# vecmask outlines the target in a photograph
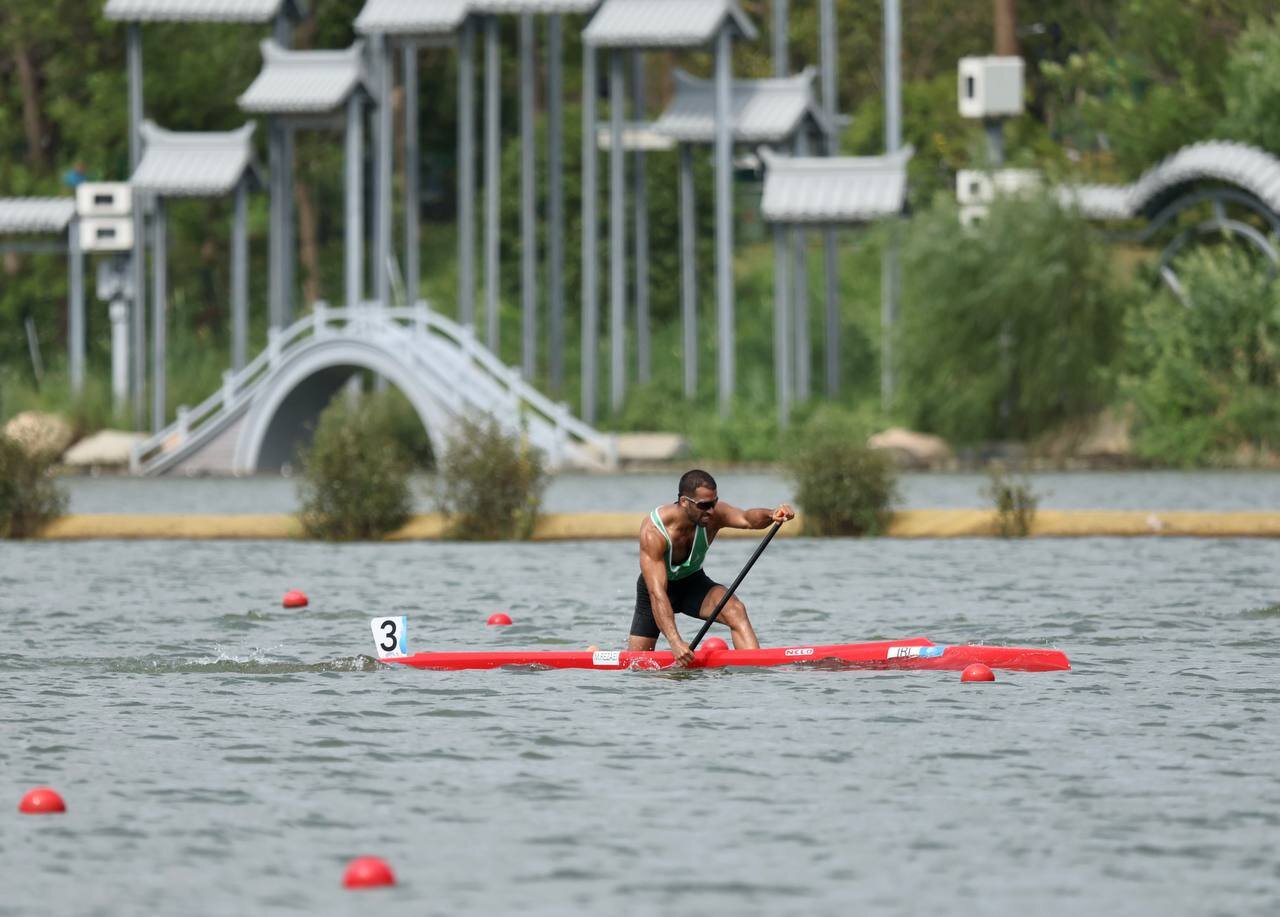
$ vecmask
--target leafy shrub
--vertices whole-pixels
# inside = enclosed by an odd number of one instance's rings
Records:
[[[1107,370],[1119,349],[1124,303],[1112,277],[1112,265],[1102,243],[1080,217],[1045,198],[996,200],[983,224],[969,229],[960,227],[955,206],[943,203],[913,219],[904,251],[904,302],[896,356],[899,378],[898,405],[908,424],[960,444],[995,439],[1029,439],[1068,419],[1094,412],[1107,401]]]
[[[828,536],[879,534],[886,528],[892,507],[897,498],[897,470],[891,458],[885,453],[865,447],[861,438],[852,438],[835,431],[798,437],[801,443],[788,457],[787,470],[795,485],[795,500],[804,513],[804,532],[809,535]]]
[[[1266,268],[1238,249],[1219,247],[1193,251],[1177,261],[1177,273],[1188,300],[1184,303],[1166,291],[1155,296],[1132,315],[1127,328],[1130,362],[1124,388],[1136,406],[1134,437],[1137,454],[1167,464],[1190,466],[1230,460],[1236,455],[1280,453],[1280,400],[1275,396],[1280,383],[1280,292]]]
[[[530,447],[526,434],[508,434],[491,415],[480,419],[462,418],[439,464],[440,510],[447,515],[450,534],[456,538],[468,540],[528,539],[532,534],[548,479],[543,453]]]
[[[393,387],[389,387],[384,391],[367,397],[368,409],[377,415],[377,420],[404,450],[415,468],[432,470],[435,466],[435,459],[429,437],[413,405],[401,391]]]
[[[406,450],[390,429],[384,411],[371,409],[366,400],[353,404],[341,393],[321,412],[312,444],[301,456],[302,476],[299,484],[300,520],[306,536],[328,540],[377,539],[403,525],[408,519],[411,506],[410,476],[411,462]]]
[[[989,483],[983,493],[995,502],[998,530],[1001,537],[1026,537],[1031,531],[1040,497],[1033,492],[1029,481],[1025,478],[1011,479],[1003,466],[994,463],[989,470]]]
[[[33,536],[45,525],[62,514],[67,506],[67,495],[54,478],[52,472],[57,456],[46,452],[28,452],[24,446],[0,432],[0,538],[23,538]]]

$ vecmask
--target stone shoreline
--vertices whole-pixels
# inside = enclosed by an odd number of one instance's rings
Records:
[[[37,538],[43,540],[214,539],[301,539],[301,529],[295,516],[284,514],[80,514],[65,516],[51,523]],[[1036,514],[1031,533],[1033,537],[1160,536],[1209,537],[1280,537],[1280,512],[1219,512],[1067,511],[1041,510]],[[902,538],[996,537],[997,529],[994,511],[978,509],[900,511],[893,514],[886,536]],[[551,513],[540,516],[533,541],[620,539],[636,539],[644,515],[635,513]],[[444,518],[439,514],[418,514],[386,541],[440,540],[444,535]],[[779,537],[803,536],[803,513],[779,532]],[[759,538],[757,531],[724,530],[723,537]]]

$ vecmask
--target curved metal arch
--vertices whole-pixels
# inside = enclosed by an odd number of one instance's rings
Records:
[[[1195,237],[1209,235],[1216,233],[1224,235],[1237,234],[1249,241],[1269,259],[1271,264],[1268,274],[1268,280],[1274,280],[1280,261],[1280,254],[1270,240],[1251,225],[1228,219],[1217,219],[1207,221],[1185,230],[1168,245],[1162,253],[1158,270],[1164,283],[1184,305],[1191,306],[1190,298],[1173,268],[1173,261],[1182,248]]]
[[[1130,237],[1139,242],[1147,242],[1177,216],[1190,209],[1204,203],[1212,203],[1220,207],[1226,204],[1236,204],[1259,216],[1267,222],[1273,234],[1280,237],[1280,215],[1268,207],[1253,194],[1234,188],[1219,187],[1199,190],[1177,198],[1160,210],[1141,231]]]
[[[440,455],[445,446],[445,432],[453,415],[438,402],[424,396],[425,387],[414,369],[386,349],[364,341],[319,339],[315,343],[292,352],[274,374],[270,385],[255,397],[244,420],[236,445],[234,467],[236,473],[256,472],[264,443],[276,414],[288,396],[308,379],[327,369],[349,366],[370,370],[384,377],[408,398],[424,427],[435,454]]]

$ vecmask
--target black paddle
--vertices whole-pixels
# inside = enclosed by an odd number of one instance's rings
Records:
[[[783,522],[775,522],[770,530],[760,543],[749,560],[728,589],[689,646],[691,651],[696,648],[718,616],[723,608],[781,526]]]

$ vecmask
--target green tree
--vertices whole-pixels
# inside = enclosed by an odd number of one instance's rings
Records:
[[[544,456],[540,450],[531,447],[524,433],[508,433],[491,414],[477,419],[461,417],[441,459],[438,502],[448,521],[450,533],[461,540],[527,539],[532,535],[548,478]]]
[[[398,440],[384,399],[376,395],[353,405],[341,393],[321,412],[312,444],[301,456],[302,476],[299,482],[300,521],[307,536],[331,541],[379,538],[400,527],[408,519],[411,507],[410,473],[412,461],[406,447]]]
[[[1219,136],[1253,144],[1275,153],[1280,152],[1280,18],[1269,21],[1255,21],[1240,37],[1232,49],[1224,75],[1224,90],[1226,110],[1219,124]]]
[[[1177,262],[1178,275],[1187,297],[1184,301],[1163,290],[1131,314],[1126,327],[1128,364],[1123,388],[1136,405],[1135,445],[1139,454],[1158,463],[1189,466],[1244,460],[1280,451],[1280,401],[1275,397],[1280,384],[1280,293],[1267,266],[1243,251],[1225,247],[1191,252]]]
[[[955,207],[945,202],[913,219],[904,251],[904,298],[899,349],[899,410],[915,425],[961,443],[997,438],[1031,438],[1061,421],[1101,408],[1107,397],[1106,372],[1118,349],[1123,304],[1104,245],[1078,215],[1062,208],[1050,197],[998,199],[986,220],[972,228],[961,228]]]

